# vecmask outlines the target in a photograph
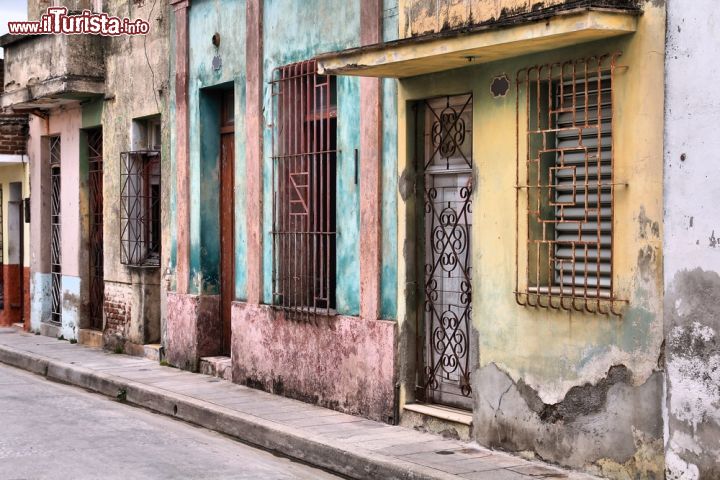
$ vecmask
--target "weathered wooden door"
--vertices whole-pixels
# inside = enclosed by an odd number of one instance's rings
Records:
[[[220,177],[220,205],[221,269],[220,273],[221,289],[221,313],[223,325],[223,353],[229,356],[231,348],[231,308],[235,290],[234,277],[234,165],[235,147],[233,97],[232,92],[227,92],[223,97],[221,132]]]
[[[472,95],[461,95],[424,101],[423,148],[424,152],[422,169],[424,188],[423,218],[424,228],[424,323],[422,392],[425,401],[463,408],[471,408],[471,391],[470,376],[472,363],[477,359],[476,344],[472,338],[471,298],[472,294],[471,272],[472,188],[473,163],[472,154]]]

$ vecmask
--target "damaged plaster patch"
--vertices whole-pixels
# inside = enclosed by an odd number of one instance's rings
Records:
[[[633,374],[623,366],[612,367],[604,380],[594,385],[583,385],[577,390],[573,390],[559,403],[552,405],[543,404],[535,392],[521,381],[515,382],[495,364],[490,364],[476,371],[473,377],[474,390],[478,392],[473,422],[474,436],[481,444],[514,452],[530,451],[544,460],[596,473],[607,472],[613,478],[661,478],[664,467],[662,459],[662,426],[660,410],[660,400],[662,389],[662,372],[655,372],[642,386],[634,387],[628,384]]]
[[[685,461],[671,450],[666,451],[666,480],[699,480],[700,476],[698,467]]]
[[[665,300],[667,349],[666,365],[668,390],[667,394],[669,441],[667,456],[667,478],[678,479],[717,478],[720,473],[718,454],[720,447],[720,279],[719,273],[697,269],[679,271],[668,286]]]

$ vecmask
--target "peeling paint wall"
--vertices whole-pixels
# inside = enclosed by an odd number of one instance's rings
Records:
[[[170,11],[165,2],[130,2],[123,0],[106,0],[104,4],[104,11],[111,15],[144,20],[150,24],[150,33],[145,36],[123,36],[108,38],[105,45],[106,98],[85,104],[83,108],[83,128],[103,127],[103,179],[104,215],[103,222],[105,297],[105,347],[111,348],[128,343],[126,350],[131,351],[146,343],[159,343],[161,339],[161,322],[165,285],[162,276],[169,263],[169,194],[172,178],[169,174],[170,165],[168,96],[169,92],[168,40]],[[141,149],[133,132],[133,123],[160,114],[161,128],[161,258],[159,267],[147,268],[129,267],[121,264],[121,172],[120,160],[122,152]]]
[[[663,470],[661,397],[663,338],[662,298],[662,134],[663,82],[648,82],[648,78],[662,78],[663,66],[665,9],[656,2],[646,2],[635,33],[628,36],[411,79],[399,81],[399,222],[398,256],[401,262],[398,317],[400,324],[403,389],[400,404],[413,401],[416,315],[422,292],[415,289],[412,263],[417,253],[414,213],[418,200],[413,194],[411,110],[413,100],[473,92],[473,149],[476,179],[473,190],[472,323],[477,335],[479,361],[472,376],[474,437],[479,443],[513,451],[529,451],[546,460],[614,478],[660,478]],[[622,318],[519,307],[514,299],[516,225],[515,196],[517,113],[514,87],[505,97],[493,97],[490,87],[494,77],[505,73],[514,84],[516,72],[524,67],[607,53],[622,51],[621,64],[628,67],[616,75],[614,102],[615,179],[629,187],[616,190],[614,230],[614,280],[618,296],[628,301]]]
[[[511,22],[515,20],[520,20],[524,17],[541,15],[545,12],[570,8],[591,6],[604,7],[633,7],[637,2],[633,0],[479,0],[399,0],[400,5],[399,14],[401,37],[405,38],[424,34],[441,32],[455,29],[499,22]]]
[[[717,33],[720,17],[716,2],[712,0],[681,1],[669,0],[667,4],[668,19],[667,26],[665,131],[665,206],[664,225],[665,317],[667,388],[666,434],[665,439],[667,478],[689,480],[720,478],[720,245],[717,240],[720,235],[720,185],[717,180],[720,167],[720,140],[715,132],[720,116],[720,87],[716,80],[720,72],[717,62],[705,62],[704,59],[715,58],[720,47],[720,38]]]

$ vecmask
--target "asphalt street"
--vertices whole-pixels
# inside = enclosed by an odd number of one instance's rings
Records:
[[[73,479],[311,479],[326,480],[340,478],[330,474],[233,440],[217,433],[134,407],[76,388],[51,382],[43,378],[0,364],[0,479]]]

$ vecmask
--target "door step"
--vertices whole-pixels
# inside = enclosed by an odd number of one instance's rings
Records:
[[[453,438],[457,438],[466,441],[471,440],[472,428],[472,416],[471,412],[454,408],[439,405],[416,403],[413,403],[404,405],[400,423],[401,426],[409,427]]]
[[[144,344],[143,347],[144,357],[150,360],[159,362],[162,360],[161,355],[162,348],[160,344]]]
[[[202,357],[200,360],[200,373],[213,376],[227,380],[232,382],[232,369],[231,358],[227,356],[215,356],[211,357]]]
[[[98,330],[86,329],[78,329],[78,343],[92,347],[98,348],[102,348],[103,344],[103,337],[102,332]]]

